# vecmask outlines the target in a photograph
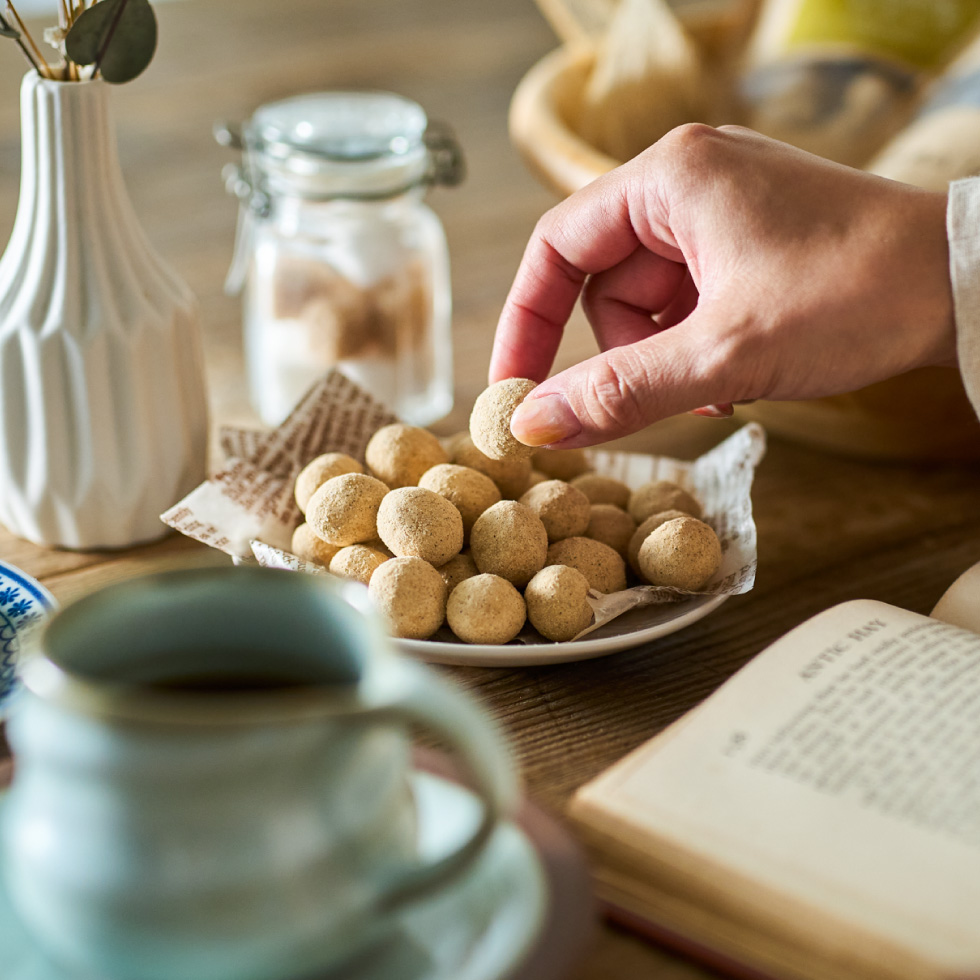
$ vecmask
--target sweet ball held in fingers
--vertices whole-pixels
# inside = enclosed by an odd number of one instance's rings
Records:
[[[534,449],[520,442],[511,432],[511,420],[515,411],[530,391],[536,387],[536,382],[521,378],[510,378],[495,383],[480,394],[474,404],[470,419],[470,436],[475,446],[489,458],[498,460],[513,459],[530,459]]]

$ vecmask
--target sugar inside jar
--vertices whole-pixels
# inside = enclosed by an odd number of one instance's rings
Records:
[[[266,424],[279,424],[308,388],[333,366],[341,370],[407,422],[424,426],[447,414],[452,406],[451,306],[448,251],[441,223],[423,199],[429,185],[458,183],[462,176],[461,152],[451,136],[430,126],[422,107],[400,96],[379,92],[330,92],[296,97],[260,107],[242,130],[243,161],[228,184],[243,200],[242,222],[230,281],[244,279],[244,337],[250,392],[255,407]]]

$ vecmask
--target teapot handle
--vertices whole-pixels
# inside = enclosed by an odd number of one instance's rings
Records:
[[[479,824],[468,840],[451,853],[434,862],[413,867],[398,873],[383,888],[377,900],[378,912],[387,912],[406,902],[436,890],[465,871],[480,854],[502,816],[513,810],[519,797],[519,785],[509,749],[494,723],[468,694],[450,685],[437,674],[420,664],[398,658],[398,671],[387,674],[396,683],[389,686],[390,700],[374,706],[380,715],[420,725],[446,742],[459,758],[482,805],[482,816]]]

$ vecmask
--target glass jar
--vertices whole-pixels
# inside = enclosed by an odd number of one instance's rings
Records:
[[[243,319],[246,362],[252,402],[265,424],[281,423],[304,393],[330,368],[338,368],[408,423],[425,426],[450,412],[453,399],[450,274],[447,244],[440,220],[422,200],[430,184],[457,184],[462,178],[462,156],[453,136],[429,125],[424,110],[412,101],[387,93],[336,92],[301,96],[260,107],[241,131],[242,164],[230,174],[229,186],[243,201],[235,259],[229,277],[230,289],[245,285]]]

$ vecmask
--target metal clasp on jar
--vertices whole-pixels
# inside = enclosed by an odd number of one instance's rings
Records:
[[[423,138],[430,155],[430,169],[425,181],[434,185],[456,186],[462,182],[466,174],[465,162],[461,147],[456,139],[453,131],[448,124],[430,121],[427,126]]]
[[[245,145],[240,124],[218,120],[213,126],[213,135],[219,145],[241,152],[242,156],[238,163],[230,163],[221,169],[226,191],[237,199],[254,214],[260,217],[267,217],[271,210],[271,198],[258,184],[251,172],[247,162],[248,158],[244,151]]]

